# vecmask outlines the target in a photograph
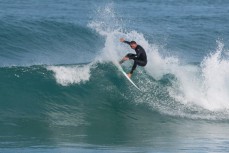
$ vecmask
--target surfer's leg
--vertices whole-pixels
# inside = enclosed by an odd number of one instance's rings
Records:
[[[148,63],[147,62],[139,60],[134,60],[134,64],[130,72],[131,75],[136,68],[138,64],[140,66],[144,66]]]
[[[136,64],[140,66],[144,66],[148,63],[145,61],[139,60],[135,60]]]
[[[134,65],[132,66],[132,70],[131,68],[130,74],[133,74],[133,72],[136,68],[137,67],[137,63],[135,59],[134,61]]]

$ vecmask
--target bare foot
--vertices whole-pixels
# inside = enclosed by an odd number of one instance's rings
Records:
[[[127,75],[130,79],[132,75],[133,74],[129,73]]]

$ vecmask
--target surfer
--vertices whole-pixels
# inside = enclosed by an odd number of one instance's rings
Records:
[[[119,63],[122,64],[123,62],[127,60],[132,59],[134,60],[134,63],[130,72],[127,74],[129,78],[132,76],[134,70],[136,69],[137,65],[142,66],[146,66],[147,62],[147,56],[145,50],[141,47],[143,46],[138,45],[135,41],[128,42],[130,41],[125,41],[125,39],[124,38],[120,38],[120,42],[123,42],[130,45],[131,48],[135,50],[136,54],[129,53],[124,57],[122,59]]]

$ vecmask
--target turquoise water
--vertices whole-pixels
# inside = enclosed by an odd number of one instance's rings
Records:
[[[0,152],[99,152],[213,152],[229,152],[229,80],[229,59],[228,42],[229,4],[227,0],[216,1],[161,1],[157,0],[151,1],[101,1],[97,2],[87,1],[32,1],[4,1],[0,2],[0,123]],[[134,52],[128,46],[119,42],[120,37],[135,41],[145,48],[148,56],[148,65],[144,68],[138,67],[133,75],[132,79],[143,92],[140,92],[133,87],[117,68],[117,61],[129,52]],[[132,60],[123,64],[124,70],[128,72],[131,68]]]

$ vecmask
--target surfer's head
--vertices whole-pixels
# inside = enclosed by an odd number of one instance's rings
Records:
[[[135,49],[137,47],[137,43],[135,41],[131,41],[130,43],[130,47],[133,49]]]

